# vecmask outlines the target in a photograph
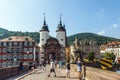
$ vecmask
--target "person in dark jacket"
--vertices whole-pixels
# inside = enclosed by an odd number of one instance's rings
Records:
[[[32,68],[33,66],[31,61],[29,64],[29,70],[32,71]]]
[[[67,61],[66,66],[66,77],[69,78],[70,78],[70,63],[71,62]]]
[[[18,74],[22,73],[23,69],[23,63],[21,61],[18,68]]]

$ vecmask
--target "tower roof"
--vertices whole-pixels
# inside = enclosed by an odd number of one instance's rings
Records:
[[[61,16],[63,14],[60,14],[60,21],[57,27],[56,33],[58,31],[66,31],[65,26],[66,25],[62,25]]]
[[[44,16],[44,20],[43,25],[40,31],[48,31],[49,33],[49,29],[47,23],[46,25],[46,20],[45,13],[43,14]]]

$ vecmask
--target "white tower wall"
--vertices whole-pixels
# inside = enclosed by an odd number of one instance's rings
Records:
[[[66,39],[65,41],[66,38],[65,37],[66,33],[63,31],[59,31],[56,33],[56,37],[61,45],[63,45],[64,48],[65,46]]]
[[[47,31],[41,31],[40,34],[40,45],[38,46],[42,47],[42,44],[43,46],[46,42],[46,41],[49,37],[49,32]]]
[[[39,42],[40,49],[40,61],[44,61],[44,57],[43,59],[44,55],[44,50],[42,44],[43,46],[46,42],[46,41],[49,37],[49,32],[47,31],[40,31],[40,44]]]

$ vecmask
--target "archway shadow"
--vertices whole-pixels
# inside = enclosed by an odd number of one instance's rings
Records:
[[[56,76],[56,78],[66,78],[66,76]],[[78,79],[78,77],[70,77],[70,79]]]

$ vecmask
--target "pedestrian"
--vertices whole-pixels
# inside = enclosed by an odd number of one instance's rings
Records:
[[[36,63],[34,61],[33,66],[35,70],[36,68]]]
[[[59,60],[59,68],[63,69],[62,68],[62,62],[63,61]]]
[[[33,66],[31,61],[29,64],[29,71],[32,71],[32,68]]]
[[[79,80],[82,80],[82,74],[83,76],[82,71],[82,63],[80,59],[81,58],[78,58],[77,67],[78,74]]]
[[[43,70],[46,70],[46,59],[43,63]]]
[[[55,68],[57,68],[57,64],[58,64],[57,60],[55,60]]]
[[[56,77],[55,67],[55,63],[54,63],[53,59],[51,59],[50,66],[50,74],[47,76],[50,77],[51,73],[54,72],[54,77]]]
[[[67,61],[66,66],[66,78],[70,78],[70,63],[71,62]]]
[[[18,74],[22,73],[23,69],[23,63],[21,61],[18,68]]]

